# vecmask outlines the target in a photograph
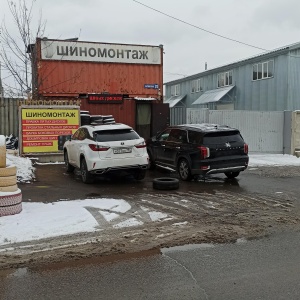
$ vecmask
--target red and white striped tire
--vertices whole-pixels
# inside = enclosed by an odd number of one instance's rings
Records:
[[[17,184],[13,185],[4,187],[0,187],[0,192],[15,192],[19,189],[18,188]]]
[[[18,214],[22,211],[22,203],[18,203],[20,204],[17,204],[13,206],[0,207],[0,217],[5,216],[13,215]]]
[[[15,175],[13,176],[0,177],[0,187],[3,187],[15,185],[17,183],[17,179]]]
[[[20,213],[22,210],[22,195],[21,190],[18,189],[18,191],[14,193],[10,193],[7,195],[1,196],[1,192],[0,195],[0,217],[3,216],[12,215]]]
[[[0,168],[0,177],[15,176],[17,171],[17,169],[15,165],[10,165],[12,166],[8,166],[5,168]]]

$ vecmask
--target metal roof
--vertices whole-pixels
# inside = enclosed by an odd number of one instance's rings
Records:
[[[181,101],[186,97],[186,93],[185,95],[172,96],[164,101],[164,103],[168,103],[170,108],[174,107],[177,104]]]
[[[259,59],[263,59],[263,57],[275,56],[276,55],[280,53],[288,53],[288,52],[296,49],[300,49],[300,43],[299,42],[286,46],[285,46],[272,50],[264,52],[253,56],[223,65],[195,74],[182,78],[174,80],[164,83],[164,84],[168,85],[173,84],[180,83],[184,81],[188,81],[195,78],[199,78],[199,76],[203,76],[220,71],[224,69],[227,69],[235,67],[237,65],[242,65],[252,60],[254,61]]]
[[[207,103],[220,101],[227,93],[235,87],[234,85],[232,86],[230,86],[207,91],[202,94],[197,100],[192,103],[192,105],[201,104],[205,104]]]

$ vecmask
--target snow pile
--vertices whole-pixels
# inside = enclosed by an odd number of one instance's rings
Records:
[[[6,149],[9,149],[14,150],[18,149],[18,138],[11,134],[12,135],[7,136],[6,139],[5,144],[6,142]]]
[[[17,168],[17,182],[28,183],[36,178],[34,173],[35,169],[32,165],[32,161],[28,158],[6,154],[6,162],[7,166],[11,165],[15,165]]]

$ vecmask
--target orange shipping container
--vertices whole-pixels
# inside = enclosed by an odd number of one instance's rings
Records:
[[[34,90],[39,98],[44,97],[76,97],[82,94],[100,93],[119,94],[126,94],[130,97],[152,97],[161,100],[163,81],[163,46],[157,46],[120,44],[98,43],[59,40],[38,39],[35,46],[36,62],[33,66],[34,76],[33,80]]]

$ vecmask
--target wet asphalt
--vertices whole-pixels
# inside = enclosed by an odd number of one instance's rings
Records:
[[[146,178],[140,181],[136,181],[131,177],[107,178],[99,176],[93,184],[84,184],[81,180],[79,171],[75,169],[74,173],[67,173],[64,164],[36,164],[35,167],[36,180],[30,183],[19,183],[18,185],[22,192],[23,202],[50,202],[62,200],[71,200],[103,197],[114,198],[126,198],[126,195],[131,195],[143,193],[169,193],[169,191],[153,190],[153,179],[161,177],[172,177],[179,178],[176,173],[167,172],[161,169],[152,170],[148,170]],[[207,180],[200,179],[196,181],[186,182],[180,181],[179,192],[187,192],[187,196],[190,192],[205,193],[214,193],[217,191],[229,191],[239,193],[252,194],[250,193],[270,194],[287,192],[297,195],[300,193],[299,174],[292,176],[279,176],[282,170],[276,171],[267,176],[262,175],[265,168],[251,168],[241,173],[237,179],[229,180],[222,174],[215,174],[205,179]],[[271,169],[276,170],[276,167]]]
[[[283,299],[295,300],[300,299],[300,275],[299,271],[300,257],[300,232],[282,234],[259,240],[249,241],[244,241],[234,244],[215,245],[211,244],[194,245],[163,249],[161,254],[148,252],[138,257],[125,257],[117,261],[109,260],[105,262],[98,260],[75,261],[68,265],[62,264],[52,265],[40,268],[25,268],[0,272],[0,299],[5,300],[19,300],[62,299],[66,300],[89,299],[117,300],[121,299],[186,300],[190,299],[245,300],[262,299],[266,300]]]
[[[76,260],[72,262],[49,265],[39,268],[25,268],[0,271],[0,299],[8,300],[13,299],[169,299],[293,299],[300,299],[300,277],[299,273],[300,257],[300,232],[284,232],[270,237],[251,241],[242,240],[234,244],[210,245],[189,245],[178,248],[173,248],[128,255],[101,259]],[[132,178],[98,178],[94,184],[82,184],[79,172],[67,173],[64,164],[36,165],[36,180],[31,183],[18,184],[22,191],[24,202],[46,202],[103,197],[124,198],[128,195],[143,193],[169,193],[169,191],[156,191],[152,185],[153,179],[158,177],[177,176],[160,170],[148,171],[147,177],[141,181],[136,181]],[[285,173],[285,168],[249,168],[235,180],[229,180],[222,174],[212,176],[205,181],[180,182],[179,190],[183,192],[214,193],[218,191],[228,191],[247,194],[258,193],[268,195],[275,193],[292,193],[296,198],[300,191],[298,170]]]

